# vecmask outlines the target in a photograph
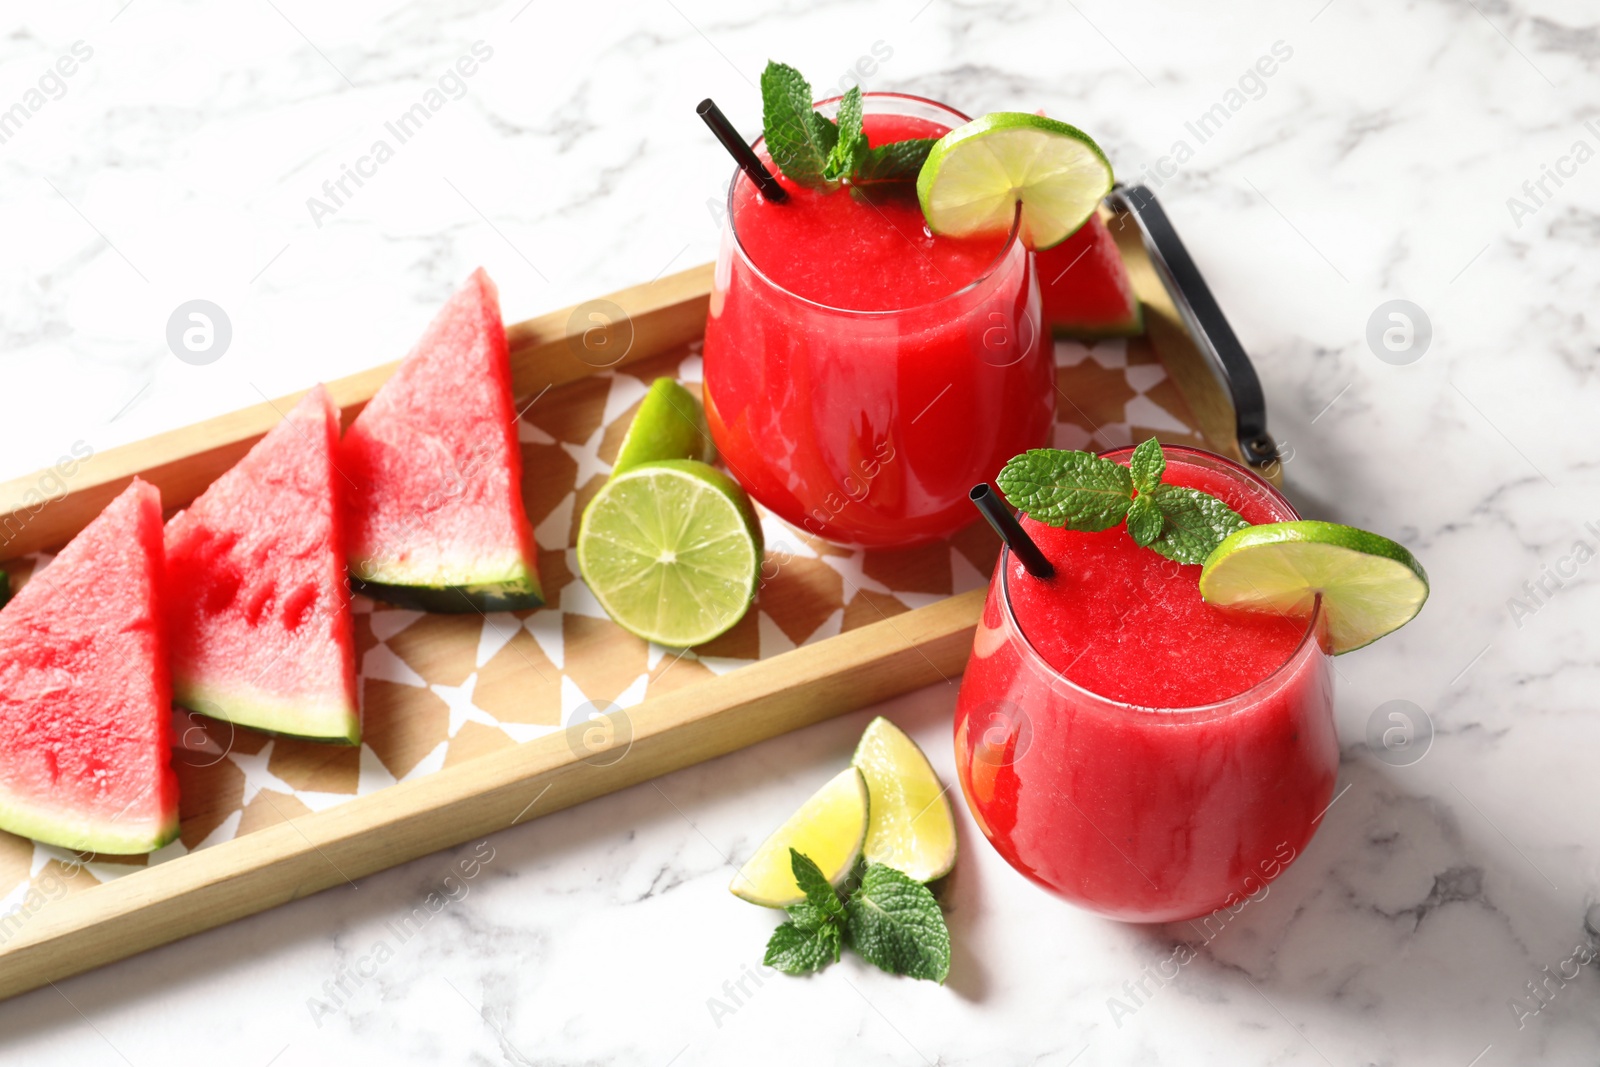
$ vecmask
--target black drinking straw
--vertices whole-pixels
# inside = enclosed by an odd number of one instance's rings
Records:
[[[736,129],[711,99],[707,98],[697,106],[696,111],[740,167],[749,177],[764,197],[772,202],[784,202],[789,198],[786,190],[766,168],[750,146],[745,143]]]
[[[1022,564],[1026,571],[1035,578],[1048,579],[1055,575],[1054,568],[1007,507],[985,482],[972,487],[969,493],[970,499]]]

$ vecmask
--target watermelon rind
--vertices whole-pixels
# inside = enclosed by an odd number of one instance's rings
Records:
[[[10,599],[11,595],[11,587],[8,573],[4,570],[0,568],[0,608],[3,608]]]
[[[121,855],[137,855],[155,851],[178,838],[180,826],[175,809],[169,819],[154,823],[91,820],[64,809],[26,801],[0,790],[0,823],[8,832],[73,851]]]
[[[194,685],[180,685],[175,688],[174,703],[196,713],[273,735],[332,744],[359,745],[361,738],[361,723],[358,711],[343,701],[309,701],[289,698],[256,689],[232,688],[225,691]],[[342,724],[343,730],[334,733],[328,728],[335,724]]]
[[[424,611],[451,613],[530,610],[544,605],[534,544],[522,496],[522,459],[507,344],[496,285],[480,267],[437,313],[406,358],[346,431],[341,446],[342,466],[353,493],[346,497],[346,556],[352,589],[388,603]]]
[[[149,854],[179,835],[178,782],[171,766],[171,691],[161,599],[162,547],[159,491],[137,477],[47,565],[49,577],[37,577],[19,590],[0,618],[0,678],[4,678],[7,723],[0,745],[0,829],[81,853]]]
[[[1078,324],[1052,323],[1050,328],[1052,336],[1060,339],[1089,341],[1138,336],[1145,332],[1144,307],[1143,303],[1135,303],[1131,315],[1123,319],[1099,324]]]
[[[352,591],[402,608],[430,613],[457,614],[522,611],[540,608],[545,604],[541,586],[537,578],[524,572],[523,577],[479,584],[453,585],[396,584],[351,577]]]
[[[338,493],[343,486],[332,465],[338,439],[338,416],[322,386],[315,388],[235,466],[167,524],[167,574],[171,584],[169,630],[173,643],[173,701],[191,711],[273,734],[343,744],[360,742],[352,627],[343,557]],[[310,611],[319,621],[309,628],[281,622],[282,604],[311,590]]]

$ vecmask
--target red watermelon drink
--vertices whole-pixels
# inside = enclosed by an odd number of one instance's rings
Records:
[[[1196,917],[1258,893],[1302,850],[1333,795],[1339,752],[1332,716],[1330,660],[1317,639],[1321,602],[1310,617],[1222,610],[1201,599],[1198,566],[1183,566],[1136,543],[1122,526],[1097,532],[1059,529],[1024,518],[1024,527],[1056,569],[1054,578],[1034,578],[1006,551],[997,566],[961,691],[954,725],[958,771],[970,809],[995,848],[1020,872],[1078,905],[1121,920],[1157,922]],[[1166,448],[1166,483],[1211,493],[1253,525],[1296,520],[1295,511],[1277,491],[1232,462],[1194,449]],[[1126,465],[1132,449],[1106,454]]]
[[[955,239],[931,234],[913,190],[892,194],[806,188],[780,175],[788,197],[782,204],[765,199],[746,175],[737,172],[729,200],[730,216],[717,266],[704,349],[705,401],[710,430],[728,467],[751,495],[790,523],[831,540],[879,548],[937,540],[974,519],[965,495],[974,482],[993,478],[1008,457],[1047,441],[1054,408],[1053,367],[1040,323],[1039,292],[1030,255],[1016,234]],[[942,135],[967,118],[941,105],[909,95],[865,94],[863,130],[871,146]],[[837,100],[818,107],[831,115]]]

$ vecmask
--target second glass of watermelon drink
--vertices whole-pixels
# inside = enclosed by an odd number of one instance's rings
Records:
[[[704,394],[710,431],[727,466],[754,498],[796,526],[834,541],[873,547],[905,546],[944,537],[975,519],[966,495],[973,483],[992,479],[1010,456],[1047,443],[1054,409],[1053,369],[1047,339],[1038,327],[1040,295],[1031,257],[1015,231],[1005,237],[957,239],[931,235],[910,185],[894,194],[810,190],[779,176],[790,196],[782,204],[769,201],[738,171],[729,194],[729,218],[716,271],[704,348]],[[864,95],[864,131],[872,147],[913,138],[938,137],[968,120],[965,115],[931,101],[898,93]],[[837,100],[818,105],[831,115]]]
[[[1318,639],[1320,606],[1311,619],[1225,611],[1204,602],[1198,588],[1199,566],[1182,566],[1136,543],[1122,526],[1094,533],[1057,529],[1024,518],[1022,524],[1056,568],[1052,579],[1033,578],[1007,550],[997,564],[954,718],[957,768],[970,809],[991,843],[1018,871],[1076,904],[1117,919],[1150,922],[1195,918],[1260,893],[1302,850],[1332,798],[1339,753],[1333,722],[1330,662]],[[1253,524],[1299,519],[1279,492],[1242,467],[1199,450],[1168,447],[1166,482],[1212,493]],[[1131,448],[1106,454],[1126,464]]]

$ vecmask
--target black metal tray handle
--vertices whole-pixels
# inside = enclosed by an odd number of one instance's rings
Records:
[[[1245,459],[1252,467],[1269,467],[1279,459],[1278,446],[1267,430],[1266,405],[1260,382],[1253,365],[1153,192],[1143,185],[1118,185],[1114,187],[1108,198],[1114,208],[1132,216],[1139,226],[1147,250],[1198,346],[1211,359],[1229,388],[1235,413],[1238,444]]]

